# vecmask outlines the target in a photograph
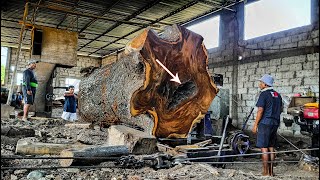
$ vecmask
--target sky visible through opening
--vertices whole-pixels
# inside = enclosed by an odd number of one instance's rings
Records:
[[[219,43],[219,32],[220,16],[216,16],[211,18],[196,24],[191,26],[189,26],[186,28],[196,33],[201,35],[204,39],[204,44],[207,49],[218,47]]]
[[[8,48],[6,47],[1,46],[1,65],[6,66],[7,56]]]
[[[244,40],[281,31],[286,30],[293,28],[311,24],[311,0],[262,0],[245,5],[244,30]]]

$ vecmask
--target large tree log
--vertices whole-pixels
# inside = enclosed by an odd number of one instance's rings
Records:
[[[80,116],[85,120],[90,122],[95,121],[100,122],[105,121],[109,124],[116,124],[120,122],[127,124],[135,125],[143,128],[157,137],[180,138],[186,136],[195,123],[199,122],[203,118],[218,90],[207,72],[207,52],[203,42],[203,38],[199,35],[190,31],[186,28],[175,25],[167,28],[161,36],[157,35],[154,31],[148,28],[130,42],[126,47],[125,53],[122,54],[118,61],[110,65],[94,70],[92,74],[82,79],[80,84],[79,99],[79,106]],[[174,74],[178,74],[181,84],[171,81],[172,77],[155,61],[157,59]]]
[[[117,156],[128,155],[129,153],[129,149],[125,146],[110,146],[100,145],[102,146],[97,146],[85,148],[80,148],[69,149],[63,150],[60,154],[61,157],[73,157],[71,158],[77,157],[75,158],[85,157],[85,159],[60,159],[59,161],[61,166],[66,167],[73,165],[81,165],[96,164],[105,161],[105,159],[99,158],[97,157],[108,157],[113,156],[111,157]]]

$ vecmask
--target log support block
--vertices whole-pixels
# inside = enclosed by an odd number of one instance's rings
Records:
[[[155,137],[149,134],[129,127],[122,125],[113,125],[108,129],[108,133],[107,144],[111,146],[120,145],[126,145],[131,153],[134,154],[151,154],[156,152],[157,148],[157,141]]]

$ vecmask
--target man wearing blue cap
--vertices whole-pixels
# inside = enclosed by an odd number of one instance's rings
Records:
[[[23,87],[22,87],[24,99],[24,114],[22,119],[23,121],[27,121],[28,114],[30,106],[33,105],[36,91],[36,89],[38,85],[38,83],[33,71],[36,67],[36,63],[39,61],[30,59],[32,60],[28,61],[28,67],[23,73]]]
[[[277,137],[277,131],[280,124],[280,115],[282,111],[282,99],[279,93],[273,89],[273,84],[274,80],[272,76],[265,74],[259,81],[259,87],[261,90],[256,106],[258,107],[257,115],[255,121],[252,131],[255,135],[257,132],[257,139],[256,146],[261,148],[262,153],[274,152],[274,147],[276,143]],[[273,176],[273,164],[269,162],[275,160],[275,154],[262,154],[263,168],[263,176]]]

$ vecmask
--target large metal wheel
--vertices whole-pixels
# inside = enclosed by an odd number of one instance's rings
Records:
[[[232,132],[227,139],[228,142],[230,146],[233,150],[235,154],[244,154],[249,150],[250,146],[249,136],[245,135],[243,132],[239,131],[234,131],[236,132]]]

